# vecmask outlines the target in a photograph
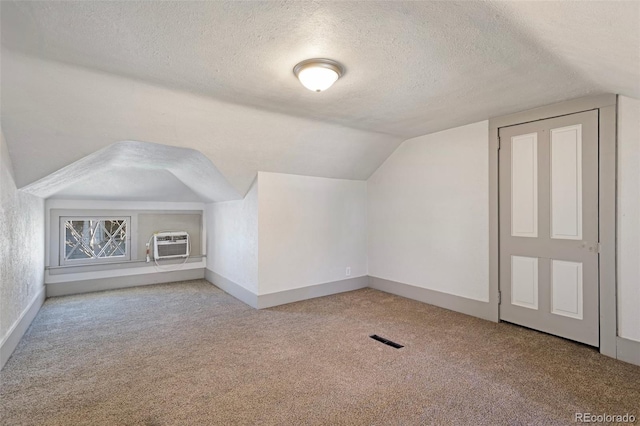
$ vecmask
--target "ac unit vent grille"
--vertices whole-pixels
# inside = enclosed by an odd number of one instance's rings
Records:
[[[154,235],[154,258],[157,259],[170,258],[185,257],[189,257],[189,235],[185,232],[168,232],[164,233],[159,233]]]
[[[158,254],[160,258],[164,257],[173,256],[184,256],[187,251],[187,244],[174,244],[172,245],[166,245],[158,246]]]
[[[179,235],[177,236],[161,236],[157,237],[157,241],[160,242],[172,242],[185,241],[188,239],[186,235]]]

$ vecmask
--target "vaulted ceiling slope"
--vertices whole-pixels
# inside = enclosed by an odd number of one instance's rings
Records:
[[[2,50],[2,129],[14,166],[16,184],[21,187],[42,179],[64,167],[115,143],[128,140],[154,142],[156,147],[168,146],[195,149],[206,156],[231,186],[243,197],[259,170],[294,174],[351,179],[367,179],[403,140],[397,137],[221,102],[217,100],[109,74],[21,55],[11,51]],[[58,173],[59,184],[49,188],[62,189],[67,181]],[[223,181],[211,184],[224,185]]]
[[[403,139],[579,96],[610,91],[640,98],[640,2],[454,2],[330,2],[308,1],[281,2],[189,1],[149,2],[1,2],[2,77],[2,126],[14,164],[18,185],[29,184],[81,158],[120,140],[138,140],[196,149],[205,154],[238,192],[245,193],[258,170],[365,180]],[[331,90],[318,94],[304,90],[292,75],[294,64],[309,57],[329,57],[343,62],[347,72]]]

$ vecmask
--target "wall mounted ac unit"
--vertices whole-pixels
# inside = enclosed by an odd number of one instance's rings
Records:
[[[189,257],[189,234],[186,232],[163,232],[154,234],[154,259],[161,259],[185,257]]]

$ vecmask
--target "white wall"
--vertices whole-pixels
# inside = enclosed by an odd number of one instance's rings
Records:
[[[360,181],[323,178],[260,172],[258,177],[259,219],[259,294],[266,294],[367,275],[366,230],[366,181]],[[351,268],[350,276],[345,275],[347,266]]]
[[[618,108],[618,167],[617,234],[618,286],[617,290],[618,302],[618,332],[620,336],[629,339],[640,341],[640,100],[620,96]]]
[[[44,241],[45,233],[44,204],[43,199],[17,191],[14,181],[12,163],[8,153],[4,138],[0,130],[0,233],[1,237],[0,242],[0,345],[4,342],[12,328],[43,289],[44,283]]]
[[[369,275],[380,278],[481,301],[489,302],[488,253],[488,122],[484,121],[405,141],[368,180],[368,235]]]
[[[255,180],[249,191],[243,200],[214,203],[206,205],[205,212],[205,221],[207,225],[207,269],[212,271],[256,294],[258,293],[258,185]]]

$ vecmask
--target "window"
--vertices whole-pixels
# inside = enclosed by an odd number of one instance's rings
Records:
[[[81,218],[61,217],[62,246],[61,253],[61,264],[65,265],[115,261],[124,261],[130,259],[128,231],[130,218],[126,217],[111,218],[97,217],[87,217]]]

